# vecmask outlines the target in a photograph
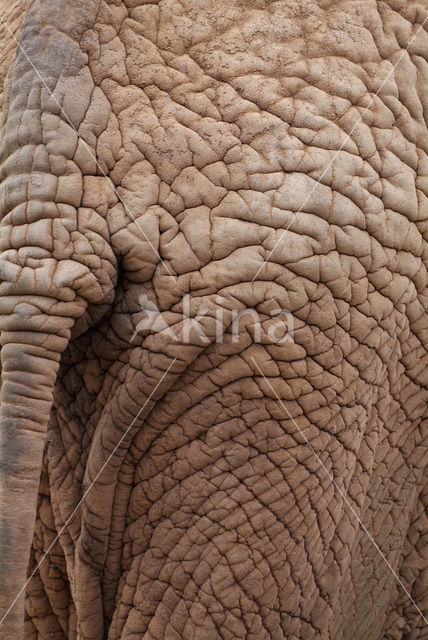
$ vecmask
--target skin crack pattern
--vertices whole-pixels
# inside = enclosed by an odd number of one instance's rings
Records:
[[[428,637],[427,349],[428,345],[427,147],[428,5],[424,0],[158,0],[34,0],[0,4],[6,53],[0,60],[1,82],[8,70],[0,138],[0,237],[1,425],[0,619],[34,570],[27,587],[0,624],[0,640],[423,640]]]

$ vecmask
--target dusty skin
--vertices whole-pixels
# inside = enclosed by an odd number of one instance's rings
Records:
[[[427,394],[428,296],[427,206],[428,8],[427,0],[181,0],[31,0],[19,37],[23,49],[11,63],[15,41],[1,24],[0,78],[9,73],[0,148],[2,226],[0,240],[1,417],[0,616],[6,611],[45,552],[50,552],[0,627],[3,640],[428,640]],[[293,317],[293,340],[277,343],[268,330],[276,307]],[[0,12],[17,34],[27,3],[1,1]],[[262,335],[258,341],[250,312],[234,341],[230,330],[233,312],[257,311]],[[155,306],[164,330],[143,323],[142,298]],[[186,298],[196,323],[185,341],[183,305]]]

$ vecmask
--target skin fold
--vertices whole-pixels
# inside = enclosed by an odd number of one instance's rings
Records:
[[[427,438],[428,254],[427,157],[428,3],[424,0],[158,0],[33,0],[0,6],[13,23],[21,44],[12,64],[13,40],[4,29],[0,34],[6,44],[0,75],[9,74],[0,142],[0,314],[2,376],[0,422],[0,614],[6,613],[31,572],[43,561],[0,626],[1,640],[427,640],[428,632],[428,537]],[[270,330],[277,310],[285,311],[293,331],[282,341]],[[240,313],[239,334],[233,335],[233,318]],[[157,319],[149,322],[147,300]]]

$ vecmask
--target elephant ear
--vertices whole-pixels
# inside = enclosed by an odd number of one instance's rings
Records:
[[[20,45],[12,67],[0,141],[0,208],[2,215],[0,234],[0,316],[2,376],[0,422],[0,619],[8,613],[0,627],[0,638],[22,638],[23,598],[15,600],[25,582],[34,525],[42,456],[59,361],[73,331],[79,333],[101,316],[114,297],[117,268],[102,207],[95,209],[84,195],[84,177],[100,171],[95,159],[97,137],[103,126],[101,92],[94,87],[87,56],[79,47],[83,34],[94,25],[100,0],[33,0],[28,9],[20,34]],[[114,188],[108,197],[115,199]]]
[[[82,3],[53,1],[49,2],[32,2],[20,35],[21,46],[13,67],[0,150],[1,207],[2,215],[0,270],[0,294],[3,318],[0,328],[4,331],[25,330],[21,318],[31,315],[33,320],[27,328],[34,331],[34,315],[51,316],[42,323],[49,333],[58,331],[57,317],[68,331],[76,319],[82,317],[91,304],[90,323],[97,314],[93,306],[109,304],[113,299],[116,276],[116,261],[110,246],[106,222],[100,214],[82,205],[84,182],[83,176],[92,170],[96,175],[96,138],[104,122],[96,122],[93,117],[97,110],[94,106],[101,92],[95,88],[87,62],[87,55],[80,50],[79,39],[95,20],[98,1]],[[87,121],[88,112],[92,117],[92,131]],[[19,312],[16,316],[16,296],[19,296]]]

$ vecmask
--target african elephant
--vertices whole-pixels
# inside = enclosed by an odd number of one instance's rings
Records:
[[[286,640],[422,640],[428,638],[427,348],[428,344],[427,154],[428,3],[421,0],[31,0],[20,33],[20,43],[10,73],[1,138],[1,401],[0,638],[22,640]]]

